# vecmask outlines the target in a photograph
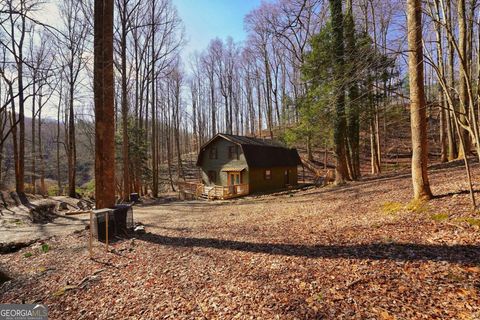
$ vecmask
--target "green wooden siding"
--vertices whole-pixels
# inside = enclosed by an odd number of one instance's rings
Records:
[[[250,168],[249,173],[250,188],[250,192],[260,192],[272,190],[276,190],[285,188],[286,184],[285,177],[285,171],[288,170],[288,185],[298,185],[298,170],[296,166],[294,167],[283,167],[261,168]],[[271,170],[271,179],[265,179],[265,170]]]
[[[250,193],[257,192],[263,192],[273,190],[277,190],[285,188],[287,184],[293,186],[298,184],[298,170],[297,166],[287,166],[266,168],[248,167],[245,157],[240,146],[222,138],[218,138],[209,143],[201,155],[201,166],[202,182],[206,185],[228,186],[228,173],[221,170],[233,168],[246,168],[241,173],[241,184],[249,184]],[[239,155],[238,159],[229,159],[229,147],[237,145]],[[217,179],[215,183],[211,182],[208,175],[210,171],[215,171]],[[217,159],[210,159],[211,149],[216,148]],[[271,170],[271,179],[265,179],[265,170]],[[285,171],[288,171],[288,183],[285,178]]]
[[[228,183],[227,178],[228,180],[227,172],[222,171],[222,169],[235,168],[239,168],[244,167],[241,178],[243,183],[249,183],[249,178],[247,162],[242,151],[241,147],[224,139],[217,139],[211,142],[206,148],[202,155],[201,164],[202,181],[207,185],[217,185],[226,186]],[[229,159],[229,146],[238,146],[239,159]],[[208,178],[208,171],[216,171],[217,180],[216,183],[211,183]],[[210,152],[211,148],[217,148],[217,159],[210,159]]]

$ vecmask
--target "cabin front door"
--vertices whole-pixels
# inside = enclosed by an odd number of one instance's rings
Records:
[[[285,185],[289,185],[289,171],[288,169],[284,171],[284,183]]]
[[[241,172],[229,172],[228,175],[228,185],[231,186],[241,184]]]
[[[228,175],[228,179],[229,193],[232,194],[237,194],[235,185],[239,185],[241,182],[241,172],[229,172]]]

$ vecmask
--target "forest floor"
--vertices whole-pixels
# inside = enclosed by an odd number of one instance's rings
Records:
[[[107,254],[100,243],[96,244],[94,259],[88,259],[87,230],[49,239],[47,250],[42,250],[40,242],[14,253],[0,255],[0,267],[11,279],[0,286],[0,303],[43,303],[48,306],[50,319],[328,319],[480,319],[480,219],[471,210],[462,167],[441,167],[431,170],[431,185],[436,198],[426,204],[411,202],[411,181],[408,174],[398,174],[352,183],[342,187],[317,188],[218,202],[180,202],[135,208],[134,216],[146,226],[146,233],[114,243]],[[480,168],[477,163],[473,169],[474,178],[480,176]]]
[[[51,197],[47,199],[39,198],[30,198],[22,204],[9,203],[0,210],[0,252],[14,246],[18,247],[40,240],[47,239],[53,236],[67,235],[75,231],[84,230],[88,222],[89,216],[87,213],[71,215],[66,215],[65,212],[52,212],[52,218],[42,223],[33,223],[31,219],[31,211],[43,206],[50,204],[57,208],[59,203],[63,203],[67,206],[65,211],[76,211],[85,212],[80,210],[76,204],[79,200],[61,196],[63,197]]]
[[[0,213],[0,253],[14,250],[38,241],[43,241],[55,236],[59,237],[84,230],[89,227],[89,211],[94,204],[89,201],[76,199],[64,196],[49,197],[45,199],[41,197],[32,197],[30,196],[25,204],[16,205],[11,200],[8,206],[1,208]],[[52,204],[55,209],[50,219],[41,223],[33,223],[31,217],[31,210],[39,210],[47,204]],[[150,199],[146,201],[147,205],[158,203],[170,202],[176,195],[170,194],[162,198],[156,200]],[[141,219],[150,219],[149,215],[156,215],[150,211],[140,212],[138,216]],[[65,210],[59,210],[59,204],[65,204]]]

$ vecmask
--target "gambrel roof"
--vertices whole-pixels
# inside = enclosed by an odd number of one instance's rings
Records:
[[[294,148],[289,148],[278,142],[273,140],[242,136],[219,133],[202,146],[198,155],[197,166],[201,166],[202,154],[211,143],[218,139],[225,139],[240,146],[241,147],[246,160],[249,167],[263,167],[261,168],[284,166],[293,166],[302,165],[301,160],[296,149]]]

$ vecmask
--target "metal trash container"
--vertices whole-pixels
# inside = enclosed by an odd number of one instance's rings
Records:
[[[108,212],[108,238],[111,238],[116,232],[116,228],[115,217],[113,213],[113,209],[106,208],[106,209],[93,210],[93,223],[91,227],[93,236],[100,241],[106,241],[106,217]]]
[[[128,233],[133,231],[134,227],[133,214],[133,209],[132,204],[120,204],[115,206],[113,210],[113,214],[115,218],[115,226],[116,234],[120,236],[124,235],[128,235]]]
[[[140,201],[140,197],[138,193],[131,193],[130,196],[130,201],[134,202],[135,203],[141,202]]]
[[[108,212],[108,237],[110,240],[114,236],[120,236],[118,237],[128,236],[129,233],[133,232],[134,227],[133,214],[133,209],[131,204],[121,204],[116,206],[113,208],[108,208],[93,211],[92,235],[100,241],[106,241],[106,216]]]

